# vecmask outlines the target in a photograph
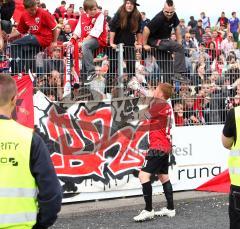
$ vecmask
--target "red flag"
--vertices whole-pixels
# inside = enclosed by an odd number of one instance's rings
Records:
[[[15,0],[15,10],[13,16],[14,21],[18,23],[20,21],[20,17],[21,17],[23,10],[24,12],[23,0]]]
[[[27,127],[32,128],[34,127],[34,118],[33,99],[33,84],[31,79],[28,75],[24,75],[21,79],[17,76],[14,77],[14,78],[16,82],[18,90],[18,96],[15,110],[13,111],[12,118],[21,124]]]
[[[224,172],[215,177],[209,181],[205,183],[196,189],[196,190],[201,191],[218,192],[225,193],[229,193],[230,191],[230,179],[228,170],[225,170]]]

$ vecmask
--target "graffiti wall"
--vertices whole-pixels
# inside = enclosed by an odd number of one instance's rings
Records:
[[[38,133],[41,135],[48,146],[53,163],[64,191],[64,202],[109,198],[141,194],[141,187],[137,178],[138,172],[144,161],[144,156],[148,148],[148,132],[149,124],[147,120],[140,121],[142,112],[149,102],[136,98],[126,100],[90,102],[86,103],[66,104],[56,104],[51,102],[42,94],[39,91],[34,97],[34,105],[35,127]],[[226,168],[226,163],[225,159],[227,155],[217,142],[219,156],[216,159],[215,144],[202,147],[207,130],[203,128],[199,133],[193,128],[186,127],[177,129],[173,132],[173,140],[175,145],[173,148],[173,153],[176,159],[176,165],[170,168],[170,175],[172,179],[174,190],[183,190],[194,189],[207,180],[217,175]],[[154,176],[153,179],[154,192],[161,192],[162,188]],[[220,126],[211,130],[215,133],[220,130]],[[198,134],[201,134],[201,138],[197,138]]]

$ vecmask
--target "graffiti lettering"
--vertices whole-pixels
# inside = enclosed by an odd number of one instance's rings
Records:
[[[144,157],[148,148],[148,140],[149,120],[139,122],[139,100],[137,98],[129,100],[107,103],[90,103],[75,104],[68,108],[63,108],[56,104],[52,104],[47,100],[40,104],[44,104],[45,110],[38,108],[38,110],[42,110],[44,113],[40,119],[39,128],[38,130],[48,145],[51,153],[51,157],[58,176],[65,184],[64,186],[65,190],[71,190],[74,192],[77,190],[74,184],[79,183],[86,179],[93,179],[96,181],[102,181],[105,185],[110,181],[109,177],[121,180],[125,176],[129,175],[140,169],[144,161]]]

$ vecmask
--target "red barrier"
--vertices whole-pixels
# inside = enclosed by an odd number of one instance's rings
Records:
[[[225,171],[212,179],[199,187],[195,190],[201,191],[218,192],[225,193],[229,193],[230,191],[230,179],[228,170],[225,170]]]

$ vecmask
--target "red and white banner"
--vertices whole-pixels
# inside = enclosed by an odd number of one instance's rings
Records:
[[[137,173],[141,167],[144,161],[144,156],[148,148],[148,122],[139,122],[134,115],[141,107],[140,100],[136,98],[129,100],[103,102],[94,102],[58,105],[48,100],[42,93],[38,92],[34,97],[35,119],[35,123],[36,131],[40,133],[50,150],[52,160],[59,178],[63,186],[65,202],[83,201],[97,199],[136,195],[141,194],[141,185],[137,177]],[[176,165],[169,168],[170,177],[175,191],[186,190],[193,190],[225,171],[227,167],[226,161],[227,161],[228,152],[221,146],[221,138],[222,126],[200,126],[196,127],[180,127],[174,128],[173,135],[173,153],[176,159]],[[153,186],[153,193],[162,192],[162,185],[155,179]]]
[[[18,90],[18,96],[15,110],[14,110],[12,115],[13,119],[20,123],[21,124],[30,128],[34,128],[34,119],[33,100],[33,84],[31,79],[28,75],[24,75],[24,76],[20,78],[16,75],[14,78],[16,82]]]

